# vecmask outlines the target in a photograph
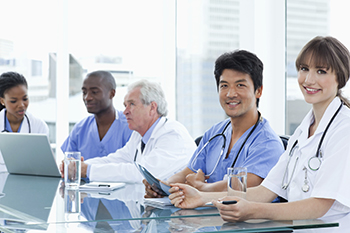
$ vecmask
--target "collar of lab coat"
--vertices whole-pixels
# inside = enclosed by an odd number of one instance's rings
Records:
[[[167,121],[168,119],[165,117],[161,117],[159,121],[155,127],[148,141],[148,142],[153,139],[155,138],[155,136],[157,133],[164,125]]]
[[[28,116],[28,120],[29,120],[31,124],[32,121],[31,116],[32,115],[27,112],[26,113],[27,117],[24,117],[22,121],[22,125],[21,128],[20,133],[29,133],[29,127],[27,119]],[[1,111],[0,112],[0,132],[3,131],[5,126],[4,125],[5,110],[5,108]]]
[[[337,110],[340,105],[341,101],[338,97],[335,97],[331,103],[329,105],[324,113],[320,122],[313,136],[314,137],[319,136],[317,135],[322,135],[324,131],[334,114]],[[312,109],[311,109],[305,117],[301,123],[299,127],[300,131],[300,134],[299,134],[302,139],[299,145],[301,149],[304,145],[303,141],[304,142],[306,143],[308,137],[310,124],[311,124],[314,119],[314,117]]]
[[[152,133],[149,139],[143,152],[143,154],[147,154],[150,148],[149,145],[147,148],[147,144],[152,144],[152,142],[154,139],[159,137],[159,134],[161,134],[164,128],[165,123],[169,120],[165,117],[161,117],[159,121],[152,132]],[[137,147],[138,151],[141,151],[141,142],[142,136],[137,132],[140,138],[140,139],[136,140],[140,142],[138,143]]]

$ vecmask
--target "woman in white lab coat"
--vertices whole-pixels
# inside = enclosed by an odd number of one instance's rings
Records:
[[[26,112],[29,102],[27,91],[28,87],[26,80],[23,75],[15,72],[7,72],[0,75],[0,132],[2,133],[6,132],[29,133],[37,133],[49,135],[49,130],[47,124],[42,120],[33,116],[32,114]],[[6,171],[3,161],[3,159],[0,152],[0,171]]]
[[[350,74],[350,55],[348,49],[334,37],[316,37],[304,46],[297,58],[296,65],[298,72],[298,82],[306,102],[312,104],[312,108],[290,139],[287,149],[278,162],[265,179],[261,185],[247,190],[246,200],[234,196],[222,198],[227,194],[219,193],[202,193],[188,186],[179,184],[172,188],[173,193],[170,197],[175,206],[183,208],[191,208],[203,205],[207,201],[212,201],[219,211],[222,218],[227,221],[243,221],[249,219],[292,220],[303,219],[310,219],[349,213],[350,209],[350,187],[349,183],[350,171],[350,102],[342,96],[340,89],[345,86]],[[230,205],[224,205],[218,202],[218,197],[222,200],[236,200],[238,204]],[[288,203],[269,203],[278,196],[288,199]]]

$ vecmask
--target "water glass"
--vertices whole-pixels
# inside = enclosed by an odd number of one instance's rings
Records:
[[[79,189],[80,182],[81,178],[81,153],[79,152],[65,152],[64,167],[64,174],[65,188],[68,189]]]
[[[231,167],[227,169],[228,183],[228,196],[236,196],[240,197],[244,199],[246,198],[247,180],[247,168],[243,167],[235,167],[233,168]]]

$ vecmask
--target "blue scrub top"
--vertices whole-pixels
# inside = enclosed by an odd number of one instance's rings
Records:
[[[6,123],[5,121],[6,124],[4,128],[4,130],[7,130],[9,132],[13,132],[13,129],[12,131],[11,125],[8,119],[6,117]],[[26,118],[26,116],[25,116],[22,121],[20,125],[20,127],[19,127],[17,132],[20,132],[21,130],[21,129],[23,122],[24,118]],[[6,115],[6,112],[5,113]]]
[[[4,118],[6,119],[5,122],[4,131],[13,132],[11,125],[7,117],[6,116],[6,111],[8,110],[4,109]],[[22,131],[21,130],[22,125],[24,120],[27,120],[29,125],[29,120],[27,115],[25,115],[17,131],[18,132]],[[31,131],[29,126],[28,124],[29,130],[30,131]],[[32,132],[27,132],[30,133]]]
[[[195,156],[210,138],[222,132],[230,119],[226,119],[210,128],[204,135],[197,149],[194,153],[188,165],[188,168],[195,172],[196,170],[201,169],[206,174],[210,173],[219,159],[218,165],[214,172],[206,182],[211,183],[223,180],[224,176],[227,172],[227,168],[232,166],[238,152],[246,138],[254,126],[253,126],[244,133],[234,145],[227,158],[225,160],[232,134],[232,128],[231,123],[227,128],[224,133],[226,137],[226,144],[225,149],[220,159],[219,158],[220,153],[223,143],[223,137],[221,136],[210,142],[207,146],[198,156],[196,160],[194,160]],[[266,119],[259,122],[255,130],[250,136],[242,149],[236,162],[235,167],[247,167],[247,171],[260,177],[265,178],[270,170],[277,162],[280,156],[284,151],[283,145],[279,137],[272,129]]]
[[[100,141],[97,125],[94,115],[89,116],[76,124],[73,129],[69,136],[65,141],[61,147],[62,152],[71,151],[80,151],[85,160],[92,158],[99,157],[107,156],[108,154],[113,153],[118,149],[123,147],[129,139],[131,135],[132,131],[128,128],[128,124],[126,119],[124,115],[121,111],[116,111],[117,116],[118,115],[102,140]]]

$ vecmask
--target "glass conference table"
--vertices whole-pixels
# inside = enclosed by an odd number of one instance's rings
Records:
[[[297,221],[271,221],[261,220],[232,223],[224,222],[220,217],[216,208],[208,207],[186,210],[179,209],[172,206],[146,205],[143,198],[144,188],[142,184],[127,184],[123,188],[110,192],[92,192],[65,190],[61,179],[55,178],[33,176],[11,175],[4,173],[0,173],[0,232],[111,232],[234,232],[324,232],[342,232],[342,229],[350,229],[350,215],[329,219],[321,219]]]

